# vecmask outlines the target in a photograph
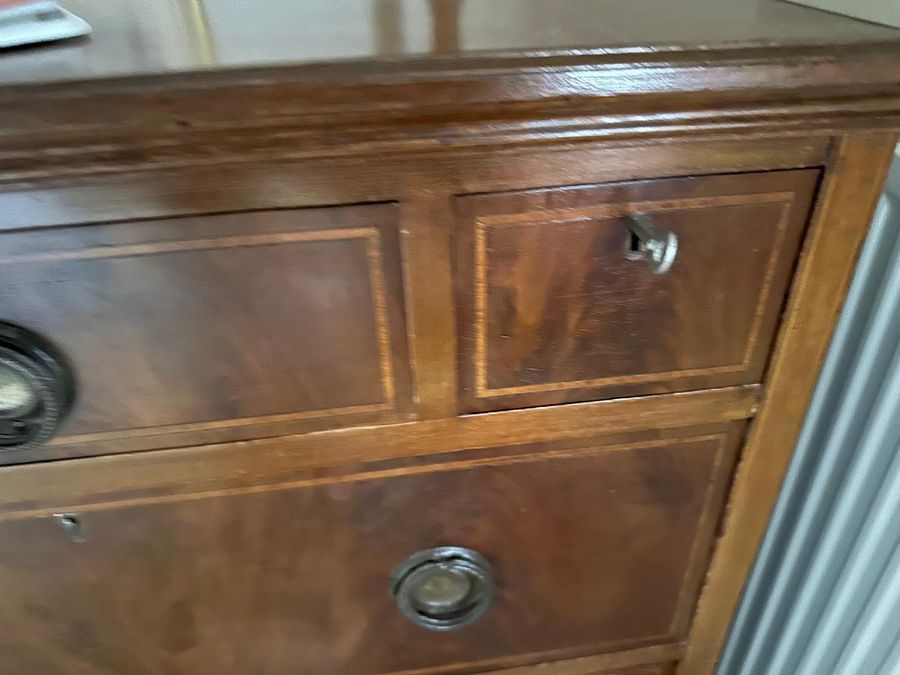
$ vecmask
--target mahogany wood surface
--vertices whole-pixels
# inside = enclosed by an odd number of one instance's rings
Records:
[[[559,403],[570,401],[751,383],[760,381],[817,181],[816,171],[806,171],[620,183],[606,186],[578,186],[460,198],[456,203],[462,219],[456,234],[461,409],[468,412]],[[648,218],[659,233],[673,232],[678,238],[678,249],[672,269],[662,275],[653,274],[646,260],[630,258],[629,216],[636,213]]]
[[[411,409],[401,281],[397,208],[388,204],[332,209],[272,211],[21,232],[5,235],[0,260],[0,302],[3,318],[53,338],[75,366],[79,389],[77,404],[58,444],[201,432],[211,441],[406,417]]]
[[[0,667],[4,672],[157,672],[378,673],[430,669],[453,672],[475,665],[613,650],[623,646],[677,642],[685,637],[698,579],[695,569],[704,569],[743,424],[737,423],[654,440],[635,440],[609,445],[581,441],[504,449],[469,461],[463,456],[425,472],[401,472],[389,478],[353,474],[305,489],[275,488],[106,508],[78,515],[85,541],[73,542],[52,516],[9,520],[1,524],[0,583],[5,597]],[[497,593],[491,608],[478,622],[452,633],[430,633],[412,624],[395,609],[389,594],[389,575],[411,552],[437,545],[467,546],[483,554],[493,566]]]
[[[679,645],[664,645],[656,647],[644,648],[594,656],[540,664],[536,666],[515,667],[492,672],[491,675],[652,675],[671,675],[674,671],[674,663],[647,665],[651,662],[667,657],[677,656],[682,652]],[[643,665],[623,665],[630,663],[640,663]]]
[[[167,160],[142,155],[129,161],[127,170],[110,158],[75,170],[68,165],[69,156],[55,156],[50,165],[41,166],[47,157],[30,156],[27,170],[20,172],[14,163],[4,161],[0,184],[0,231],[226,212],[319,206],[353,203],[400,201],[401,209],[431,209],[423,215],[406,214],[404,227],[447,221],[435,229],[448,237],[453,213],[449,200],[458,194],[519,190],[575,182],[594,183],[640,179],[813,167],[825,164],[831,145],[830,135],[813,134],[804,138],[762,138],[750,144],[732,139],[683,139],[661,143],[595,143],[575,146],[557,143],[546,147],[529,145],[475,152],[446,149],[423,156],[379,157],[377,162],[330,158],[317,161],[292,158],[293,145],[279,145],[280,160],[246,161],[254,157],[247,148],[244,162],[225,162],[212,148],[213,157],[198,157],[199,148],[184,141]],[[220,143],[233,137],[224,132],[216,137]]]
[[[516,156],[448,158],[437,164],[407,161],[389,167],[392,173],[373,172],[369,165],[301,162],[220,167],[214,172],[197,167],[78,178],[66,176],[4,186],[0,191],[6,234],[6,279],[15,276],[8,318],[39,329],[70,353],[89,390],[59,438],[33,452],[0,454],[3,463],[202,444],[390,420],[411,414],[423,419],[451,416],[457,411],[455,306],[466,312],[466,297],[453,289],[452,243],[466,233],[465,224],[454,221],[453,204],[481,197],[454,197],[483,188],[499,191],[572,181],[601,182],[652,176],[741,172],[740,176],[648,183],[670,186],[668,194],[685,193],[691,185],[728,185],[731,192],[765,192],[775,178],[743,175],[752,169],[815,166],[825,161],[828,145],[824,139],[795,139],[747,144],[730,141],[544,151],[522,149]],[[391,326],[383,343],[368,339],[367,346],[394,354],[389,376],[381,379],[394,385],[398,409],[365,410],[372,397],[331,415],[319,416],[311,409],[279,410],[249,419],[237,411],[209,420],[224,403],[203,397],[210,378],[205,367],[220,358],[209,351],[224,343],[258,375],[257,392],[282,397],[264,376],[283,367],[277,353],[296,363],[325,363],[351,376],[354,360],[341,356],[341,345],[317,331],[306,348],[298,339],[316,323],[303,306],[323,307],[324,297],[293,299],[291,292],[305,293],[316,276],[294,250],[325,251],[326,241],[272,245],[265,232],[282,230],[292,217],[298,230],[380,227],[380,275],[357,247],[358,272],[370,274],[358,284],[353,307],[331,309],[348,335],[358,339],[353,322],[378,315],[380,297]],[[119,379],[115,359],[137,359],[130,348],[150,339],[149,330],[178,349],[154,350],[150,356],[181,376],[177,359],[196,364],[195,383],[179,382],[183,407],[203,412],[207,419],[186,419],[163,394],[165,382],[156,372],[147,376],[155,391],[143,391],[135,402],[120,398],[116,392],[135,383]],[[224,251],[195,248],[188,252],[115,259],[89,252],[104,237],[152,247],[164,229],[176,238],[189,228],[222,231],[230,238]],[[143,332],[131,326],[132,342],[116,337],[122,348],[113,354],[99,347],[109,340],[108,321],[134,311],[130,301],[140,298]],[[238,312],[242,318],[229,326],[227,334],[210,341],[198,339],[213,320],[215,316]],[[731,284],[721,267],[704,259],[707,271],[693,283]],[[123,296],[116,275],[99,274],[112,260],[138,287]],[[310,209],[342,199],[398,202],[399,206],[379,205]],[[210,258],[236,255],[247,267],[247,275],[233,274]],[[322,378],[318,395],[349,396],[339,379]],[[331,269],[317,277],[327,286],[350,283],[344,270]],[[153,394],[169,419],[154,419],[139,398]],[[783,276],[791,260],[788,241],[769,252],[779,257],[778,273]],[[733,296],[716,290],[717,296],[745,316],[754,311]],[[414,410],[409,405],[406,341],[411,345]],[[58,249],[88,259],[46,264]],[[278,253],[288,266],[277,278],[266,256]],[[177,263],[188,255],[216,266],[201,276],[194,263]],[[67,285],[46,284],[47,275],[57,275],[61,263],[66,269]],[[86,404],[94,406],[94,429],[81,429]],[[81,305],[89,302],[100,321],[82,322]],[[791,237],[799,233],[801,203],[790,215]],[[192,323],[196,341],[185,340],[175,327]],[[207,315],[193,315],[190,309],[214,297],[220,307],[202,306]],[[271,306],[254,308],[256,319],[246,311],[262,293]],[[194,279],[206,279],[204,294],[184,277],[187,268]],[[156,285],[145,284],[139,276],[143,268],[158,276]],[[223,392],[219,395],[250,401],[251,391]],[[779,305],[777,297],[764,307],[770,322]],[[385,289],[372,296],[369,286],[381,278]],[[181,264],[182,278],[160,272]],[[747,277],[748,293],[765,278]],[[45,257],[35,261],[22,255],[31,249]],[[123,418],[121,405],[141,407]],[[696,388],[684,380],[668,390]],[[260,319],[266,320],[265,340],[260,341]],[[242,246],[242,238],[265,245]],[[268,286],[249,287],[255,277]],[[601,187],[594,199],[608,200]],[[708,379],[706,386],[730,383]],[[696,247],[681,252],[689,259]],[[260,211],[275,206],[291,210]],[[629,394],[621,388],[608,395]],[[652,387],[632,393],[653,393]]]
[[[659,665],[668,660],[673,660],[681,656],[683,652],[682,645],[670,644],[626,650],[617,652],[544,663],[536,666],[521,666],[494,671],[489,675],[608,675],[670,675],[673,664]]]
[[[900,32],[775,0],[351,0],[250,3],[215,0],[68,0],[96,29],[89,39],[0,52],[0,319],[35,327],[71,358],[79,382],[76,407],[56,438],[36,449],[0,451],[0,673],[438,673],[711,675],[783,476],[900,128]],[[410,552],[437,544],[471,545],[496,562],[500,593],[484,619],[455,633],[431,634],[408,624],[389,600],[387,576]],[[642,261],[624,261],[623,217],[650,204],[655,221],[678,232],[682,246],[670,275],[651,278]],[[74,513],[84,526],[85,542],[68,539],[58,513]]]
[[[544,407],[415,422],[325,430],[311,433],[148,452],[127,452],[129,438],[97,445],[85,451],[99,453],[127,453],[120,457],[101,456],[63,462],[46,462],[73,448],[49,444],[28,456],[46,463],[25,463],[0,469],[0,519],[26,512],[47,512],[76,505],[81,509],[111,501],[135,501],[162,494],[182,494],[263,484],[305,482],[319,473],[344,472],[355,465],[423,457],[422,462],[440,453],[454,453],[468,449],[650,430],[657,434],[667,434],[684,425],[743,420],[752,417],[758,408],[759,386],[731,388]],[[13,452],[6,462],[26,462]]]

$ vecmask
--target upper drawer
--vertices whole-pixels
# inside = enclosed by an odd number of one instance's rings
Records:
[[[591,186],[562,187],[459,197],[455,203],[459,220],[455,235],[461,411],[470,412],[751,383],[761,380],[817,183],[817,169],[640,181]],[[643,255],[633,214],[640,214],[661,239],[672,233],[678,240],[671,269],[656,275]]]
[[[28,452],[5,451],[1,459],[18,460],[209,442],[406,416],[411,409],[396,212],[392,203],[362,206],[268,211],[14,232],[0,235],[0,320],[23,326],[54,342],[76,371],[77,399],[71,416],[51,445]]]

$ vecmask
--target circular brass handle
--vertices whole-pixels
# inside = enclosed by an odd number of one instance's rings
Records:
[[[400,611],[415,624],[428,630],[441,631],[452,630],[474,622],[481,617],[490,605],[494,592],[491,564],[477,552],[461,547],[445,546],[420,551],[410,556],[391,576],[391,594]]]
[[[0,322],[0,451],[28,449],[46,442],[56,431],[70,410],[74,400],[75,384],[72,370],[60,352],[46,340],[32,331],[10,323]]]

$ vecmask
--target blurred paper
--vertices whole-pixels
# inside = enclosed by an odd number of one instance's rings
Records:
[[[59,6],[57,2],[50,0],[0,0],[0,48],[19,46],[60,40],[90,34],[91,28],[87,22]]]

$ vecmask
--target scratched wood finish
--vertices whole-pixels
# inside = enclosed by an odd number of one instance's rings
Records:
[[[0,303],[3,319],[28,327],[54,340],[76,368],[79,394],[75,409],[55,444],[63,445],[138,438],[148,447],[184,444],[183,436],[196,433],[212,441],[405,417],[410,401],[404,326],[396,207],[389,204],[346,208],[260,212],[32,231],[4,235],[0,260]]]
[[[90,269],[77,283],[55,284],[44,263],[16,278],[36,280],[24,305],[2,302],[64,344],[90,323],[59,327],[83,291],[91,302],[178,286],[148,314],[119,301],[116,314],[135,326],[115,334],[100,322],[95,331],[110,364],[89,353],[84,334],[77,343],[79,376],[92,386],[60,440],[29,453],[4,453],[0,470],[1,604],[0,658],[17,659],[1,672],[169,672],[297,672],[297,664],[329,663],[353,673],[433,660],[441,672],[669,674],[677,661],[685,675],[710,674],[778,488],[900,120],[900,33],[775,0],[608,0],[499,0],[495,2],[338,0],[324,8],[288,2],[276,13],[238,3],[140,3],[136,0],[69,0],[97,28],[92,39],[0,54],[0,256],[17,257],[8,244],[71,241],[50,251],[83,251],[100,232],[114,233],[103,246],[139,246],[160,225],[182,243],[213,222],[208,240],[235,237],[230,245],[130,258],[56,261],[60,270]],[[754,384],[707,390],[640,396],[460,415],[460,388],[469,376],[458,358],[472,349],[459,318],[472,310],[458,244],[466,235],[452,208],[458,196],[637,181],[656,191],[657,179],[777,180],[709,175],[794,170],[818,171],[823,181],[771,360],[754,354]],[[550,576],[563,569],[564,591],[547,612],[524,612],[505,595],[482,638],[474,626],[438,646],[391,615],[383,571],[421,541],[453,534],[489,549],[514,539],[499,570],[517,570],[519,598],[547,599]],[[260,243],[267,235],[373,227],[379,235],[395,401],[391,410],[347,414],[346,406],[384,404],[384,380],[367,376],[376,370],[371,256],[354,240]],[[271,297],[258,297],[266,277],[295,282],[313,256],[331,292],[347,291],[356,316],[303,322],[292,311],[311,302],[309,286],[280,283]],[[725,433],[730,453],[746,420],[756,416],[725,523],[718,522],[732,454],[711,476],[709,447],[684,438]],[[224,312],[180,312],[206,286],[139,276],[152,259],[171,266],[181,255],[190,274],[217,282]],[[643,579],[651,565],[671,575],[692,536],[688,523],[702,531],[697,562],[661,591]],[[145,361],[188,358],[187,388],[146,380]],[[70,508],[80,510],[92,529],[85,545],[63,542],[51,515]],[[187,333],[167,356],[157,349],[163,316],[210,338],[208,354]],[[326,351],[366,352],[364,360],[341,362],[306,349],[325,340],[314,330],[333,322],[341,329]],[[628,353],[646,370],[654,358],[698,357],[683,335],[650,354]],[[607,582],[594,571],[618,563],[637,579],[598,600]],[[735,285],[729,277],[717,286],[741,313],[757,279]],[[669,636],[649,638],[679,587]],[[696,601],[717,527],[725,528],[698,607]],[[101,270],[129,270],[105,296],[97,292]],[[297,374],[318,360],[315,389],[296,389]],[[679,297],[674,317],[701,319],[692,298]],[[312,398],[346,413],[309,418]],[[255,273],[244,288],[233,271],[240,256]],[[696,494],[710,493],[709,517],[696,519]],[[741,342],[729,324],[720,337],[722,349]],[[580,534],[570,551],[545,544]],[[355,609],[385,609],[363,623]],[[171,392],[175,408],[162,410],[159,396]],[[633,558],[642,542],[659,554]],[[396,203],[319,211],[324,206]],[[746,222],[761,214],[759,205],[744,210]],[[536,405],[533,391],[514,405]],[[95,394],[101,380],[119,388]],[[596,535],[615,531],[614,546]],[[318,572],[330,583],[307,584]]]
[[[743,423],[666,438],[608,445],[586,442],[503,449],[469,464],[464,460],[384,479],[352,475],[310,488],[253,490],[93,510],[80,515],[86,542],[71,542],[52,517],[14,519],[0,524],[0,586],[5,601],[1,604],[0,669],[5,672],[78,673],[238,672],[366,674],[426,669],[430,672],[456,672],[466,664],[481,670],[493,663],[527,663],[553,656],[574,656],[648,644],[673,644],[684,638],[699,579],[693,572],[705,566]],[[483,619],[455,633],[431,633],[414,626],[395,609],[387,589],[391,571],[416,550],[442,544],[463,545],[482,552],[494,566],[498,595]]]
[[[328,5],[335,21],[309,20],[304,4],[279,6],[277,26],[308,27],[321,39],[326,26],[342,36],[363,33],[350,48],[300,38],[293,28],[278,41],[273,30],[251,28],[272,16],[249,16],[233,3],[219,3],[209,15],[122,6],[130,0],[78,3],[99,28],[92,40],[6,55],[0,63],[0,165],[30,174],[39,169],[92,171],[176,160],[180,156],[211,163],[272,155],[315,157],[348,154],[381,158],[398,150],[439,153],[447,148],[591,138],[694,137],[708,132],[793,134],[896,125],[900,119],[900,32],[769,0],[615,2],[599,11],[583,0],[508,0],[489,10],[457,0],[406,3],[379,0]],[[231,58],[220,59],[210,41],[222,30]],[[406,54],[406,29],[419,46]],[[385,46],[383,53],[365,48],[350,58],[361,45]],[[703,17],[696,26],[686,16]],[[473,22],[473,12],[487,15]]]
[[[609,185],[550,189],[459,198],[460,225],[456,232],[460,379],[460,408],[468,412],[751,383],[761,378],[818,177],[816,170],[632,182]],[[654,276],[645,260],[629,259],[628,215],[637,212],[648,216],[660,233],[672,230],[679,238],[677,258],[670,272]]]

